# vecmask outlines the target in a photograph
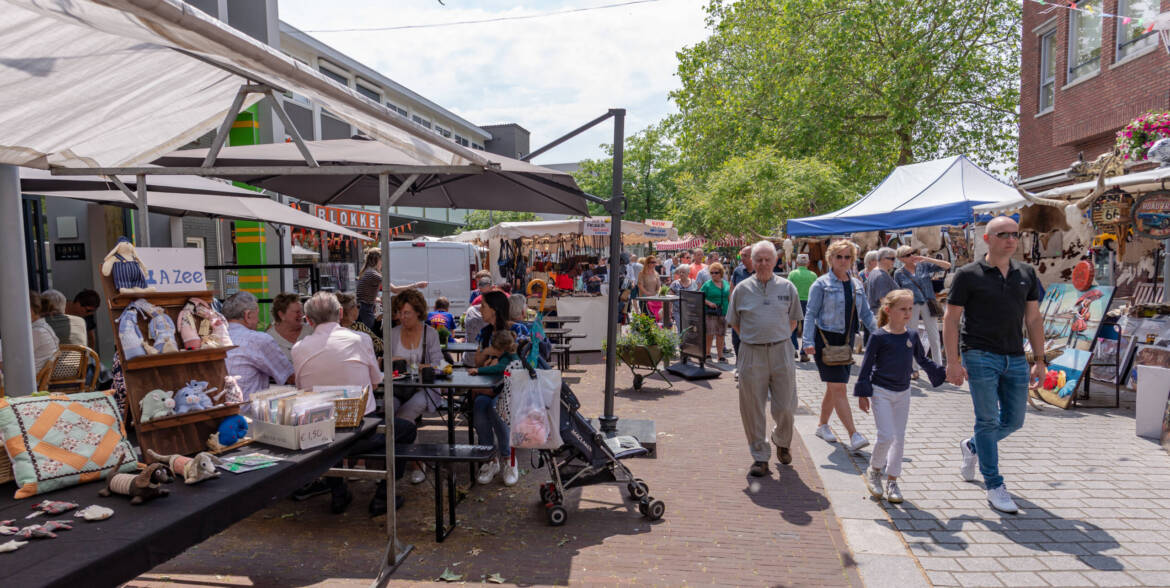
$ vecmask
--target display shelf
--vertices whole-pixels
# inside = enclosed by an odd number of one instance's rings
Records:
[[[123,365],[124,370],[133,371],[157,367],[163,367],[207,361],[224,360],[227,352],[237,347],[233,345],[219,348],[204,348],[196,350],[141,356],[126,361]]]
[[[200,411],[195,411],[151,420],[138,425],[138,431],[143,432],[155,431],[217,418],[225,418],[239,413],[239,404],[226,404],[226,405]]]
[[[201,298],[209,301],[213,295],[213,291],[202,291],[170,292],[154,292],[138,294],[118,294],[109,296],[109,309],[114,310],[123,310],[137,299],[142,298],[157,306],[164,307],[184,305],[189,298]],[[112,291],[112,286],[107,290],[107,294]]]

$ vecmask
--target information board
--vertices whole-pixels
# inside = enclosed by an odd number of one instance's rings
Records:
[[[689,291],[680,291],[680,311],[679,321],[681,332],[680,353],[684,356],[688,356],[700,361],[705,359],[706,351],[704,347],[706,340],[704,302],[704,296],[701,292]]]

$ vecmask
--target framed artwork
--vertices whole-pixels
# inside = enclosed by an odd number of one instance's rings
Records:
[[[1084,291],[1079,291],[1070,284],[1053,284],[1048,287],[1039,305],[1044,318],[1044,333],[1046,341],[1046,349],[1060,348],[1063,352],[1047,366],[1061,375],[1063,381],[1048,388],[1042,385],[1038,392],[1042,399],[1049,403],[1065,409],[1071,404],[1077,385],[1092,357],[1093,344],[1097,341],[1101,322],[1111,302],[1113,291],[1113,286],[1094,286]]]

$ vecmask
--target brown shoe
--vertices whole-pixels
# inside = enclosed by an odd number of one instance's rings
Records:
[[[754,461],[749,470],[749,474],[754,477],[762,477],[767,475],[770,473],[767,461]]]
[[[778,458],[779,462],[784,465],[790,464],[792,460],[791,454],[788,447],[781,447],[777,447]]]

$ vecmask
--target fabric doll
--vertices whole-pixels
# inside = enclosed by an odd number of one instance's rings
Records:
[[[196,350],[200,348],[202,344],[202,340],[200,336],[198,327],[196,323],[194,311],[194,298],[185,304],[178,315],[177,325],[179,336],[184,349],[191,350]]]
[[[133,306],[128,306],[118,318],[118,335],[122,345],[123,354],[127,360],[158,352],[152,347],[146,347],[144,339],[139,328],[139,310]]]
[[[141,298],[134,301],[131,305],[139,310],[142,315],[148,318],[148,331],[152,341],[151,345],[156,352],[163,353],[177,352],[178,348],[175,339],[175,327],[174,323],[164,310]]]
[[[203,319],[199,327],[199,333],[204,347],[213,347],[218,348],[234,345],[228,333],[228,324],[226,318],[209,305],[203,299],[193,298],[189,301],[194,304],[194,313],[196,317]]]
[[[146,453],[149,458],[167,465],[176,476],[182,476],[186,485],[191,485],[212,478],[216,478],[220,475],[216,469],[216,463],[222,463],[219,459],[206,452],[198,453],[193,459],[178,454],[168,455],[161,455],[147,448]]]
[[[147,286],[146,277],[147,270],[136,254],[134,245],[124,236],[119,238],[115,246],[104,259],[101,270],[103,276],[111,276],[115,287],[122,294],[136,294],[150,292],[154,292],[156,288]]]

